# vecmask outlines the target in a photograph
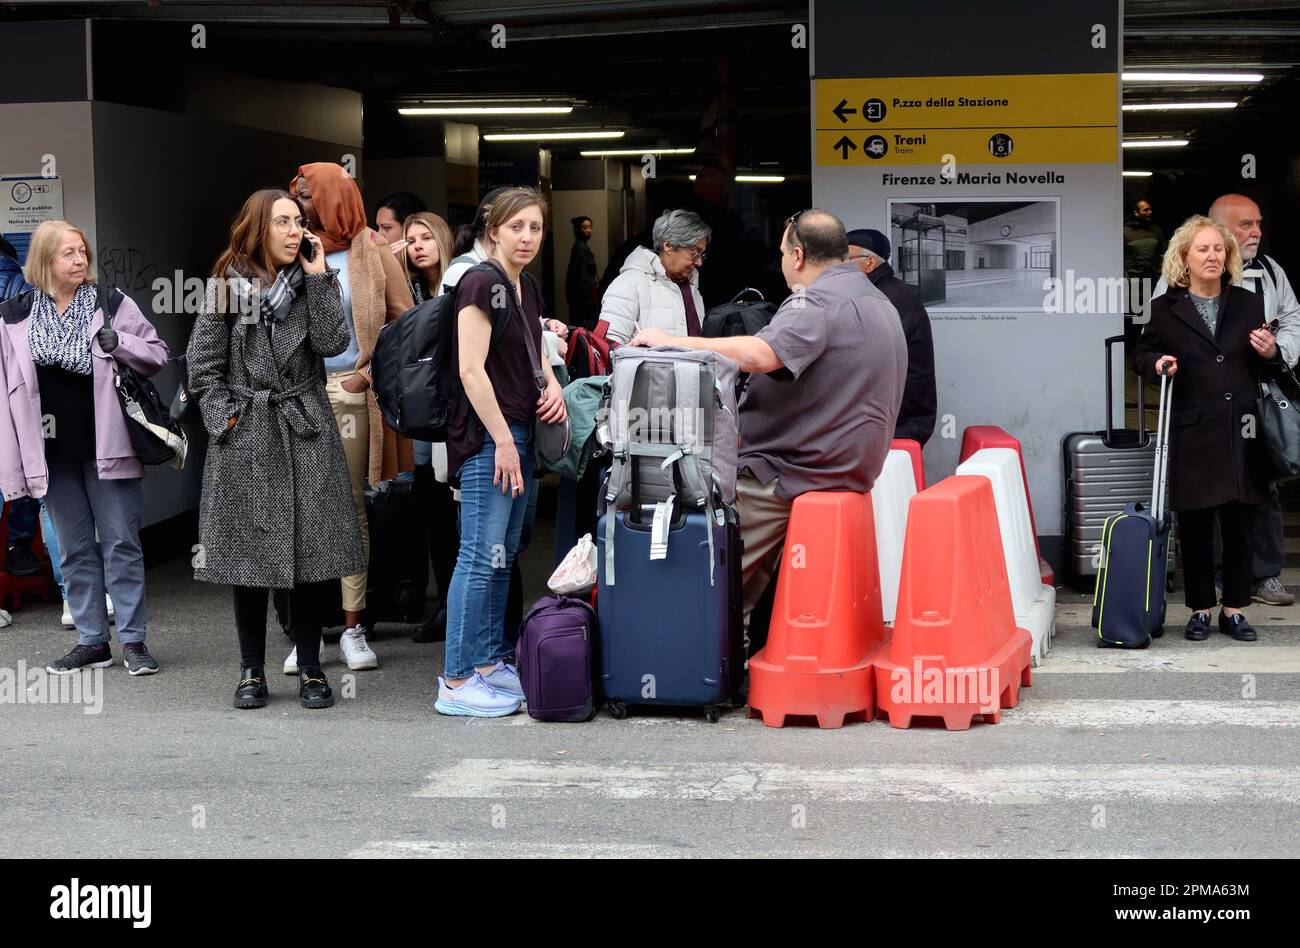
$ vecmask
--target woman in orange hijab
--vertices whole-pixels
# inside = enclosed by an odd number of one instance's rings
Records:
[[[384,425],[371,385],[368,368],[381,327],[415,305],[399,263],[384,240],[366,225],[365,209],[355,180],[338,164],[321,162],[302,165],[289,187],[306,212],[310,231],[322,240],[327,268],[338,270],[351,339],[348,348],[340,355],[325,359],[326,389],[343,441],[350,477],[352,494],[368,563],[369,538],[364,496],[366,481],[375,484],[414,469],[413,444]],[[377,658],[367,642],[362,613],[366,604],[367,572],[342,578],[342,597],[346,628],[339,645],[343,660],[354,670],[377,667]],[[295,648],[285,663],[285,674],[295,674],[299,663]],[[315,656],[303,656],[305,665],[315,665]]]

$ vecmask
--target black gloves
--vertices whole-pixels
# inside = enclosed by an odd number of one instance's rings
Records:
[[[117,348],[119,341],[118,336],[114,330],[108,327],[102,327],[95,336],[103,352],[110,353]]]

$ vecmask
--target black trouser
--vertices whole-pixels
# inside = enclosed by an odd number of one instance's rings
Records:
[[[1232,608],[1245,608],[1251,601],[1254,568],[1252,544],[1252,528],[1256,506],[1234,502],[1212,508],[1178,511],[1178,522],[1184,571],[1186,605],[1193,609],[1210,609],[1217,599],[1214,581],[1214,524],[1217,517],[1221,530],[1223,546],[1223,605]]]
[[[1255,506],[1252,521],[1251,539],[1253,552],[1253,567],[1252,572],[1253,586],[1257,586],[1266,580],[1279,577],[1285,563],[1284,536],[1281,505],[1277,484],[1269,484],[1269,493],[1265,501]],[[1215,535],[1215,562],[1217,573],[1222,563],[1222,541],[1216,526]]]
[[[299,583],[288,593],[290,624],[297,650],[300,669],[319,666],[318,659],[321,637],[321,622],[319,605],[331,586],[339,584],[336,579],[317,583]],[[233,588],[236,627],[241,653],[241,665],[260,667],[265,665],[268,589],[256,587],[237,586]]]
[[[445,606],[458,555],[459,545],[458,508],[450,485],[436,480],[433,467],[429,465],[416,465],[415,478],[427,535],[428,549],[440,598]]]

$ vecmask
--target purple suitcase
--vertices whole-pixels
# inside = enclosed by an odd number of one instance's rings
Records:
[[[526,698],[527,711],[535,720],[572,722],[589,720],[595,714],[592,650],[595,639],[596,613],[586,601],[567,596],[547,596],[537,601],[522,622],[516,651],[517,669]]]

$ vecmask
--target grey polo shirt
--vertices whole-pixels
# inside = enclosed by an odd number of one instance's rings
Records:
[[[737,467],[749,470],[765,485],[778,478],[777,495],[788,501],[807,491],[870,491],[885,462],[901,402],[907,371],[907,344],[896,310],[853,262],[828,267],[805,291],[787,298],[770,324],[757,335],[771,347],[785,368],[753,376],[739,406],[740,449]]]

